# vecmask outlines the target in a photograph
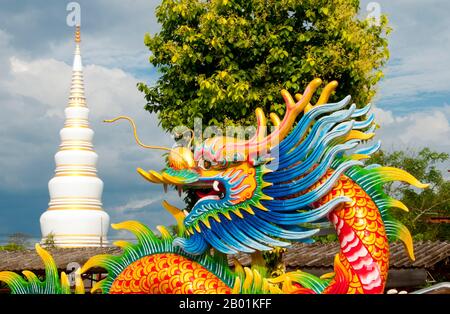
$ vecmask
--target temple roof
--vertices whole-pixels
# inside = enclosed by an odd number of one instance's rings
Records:
[[[442,241],[420,241],[414,243],[416,260],[414,262],[410,261],[405,251],[402,243],[398,242],[391,243],[390,248],[390,268],[423,268],[427,269],[444,260],[450,256],[450,242]],[[283,259],[288,269],[328,268],[333,267],[334,256],[339,250],[339,243],[315,244],[305,244],[297,243],[288,248]],[[67,270],[67,265],[72,262],[82,265],[92,256],[100,254],[107,254],[118,255],[122,253],[121,249],[117,247],[97,247],[95,248],[82,248],[50,249],[48,250],[52,255],[59,270]],[[38,271],[43,271],[43,263],[35,250],[26,250],[22,251],[0,251],[0,271],[6,270],[18,272],[23,270]],[[246,254],[241,254],[236,257],[242,265],[247,266],[250,264],[250,256]],[[94,269],[93,272],[100,271]],[[230,265],[232,265],[231,258]]]

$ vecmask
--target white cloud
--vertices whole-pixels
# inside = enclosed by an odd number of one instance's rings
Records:
[[[125,204],[111,208],[110,211],[114,211],[118,213],[122,213],[127,214],[140,210],[150,205],[160,201],[162,199],[159,197],[157,198],[148,198],[136,200],[130,200]]]
[[[380,82],[378,99],[392,103],[405,103],[409,101],[426,99],[430,93],[450,93],[450,72],[447,65],[450,64],[450,40],[448,12],[450,8],[450,2],[441,0],[397,0],[395,1],[380,1],[382,13],[387,14],[393,30],[389,37],[390,61],[385,71],[386,77]],[[363,0],[361,7],[365,7],[363,4],[371,1]]]
[[[29,97],[45,105],[47,109],[47,114],[63,117],[63,110],[68,96],[71,77],[71,67],[65,63],[54,59],[41,59],[26,61],[14,56],[10,58],[10,73],[11,79],[3,83],[6,90],[18,96]],[[97,119],[101,117],[117,115],[129,110],[129,113],[136,113],[135,106],[143,103],[143,96],[137,91],[136,86],[138,80],[131,75],[118,68],[108,68],[96,65],[88,65],[84,69],[86,95],[88,104],[91,108],[91,117]]]
[[[33,60],[29,62],[20,59],[14,56],[9,59],[10,63],[10,70],[9,74],[11,78],[9,80],[2,82],[5,90],[17,97],[27,97],[35,100],[47,106],[46,114],[51,115],[58,113],[59,117],[64,114],[61,110],[55,110],[55,108],[61,109],[63,102],[61,102],[67,94],[70,82],[70,69],[65,63],[52,59],[47,59]]]
[[[377,135],[382,141],[384,149],[399,149],[429,147],[444,152],[450,153],[450,105],[443,105],[441,108],[412,113],[404,115],[394,115],[392,111],[385,110],[378,108],[373,109],[377,122],[381,128],[377,131]]]
[[[169,146],[172,141],[157,125],[155,117],[146,113],[143,109],[144,100],[142,95],[136,88],[137,79],[120,69],[111,69],[95,65],[87,65],[84,70],[87,102],[90,109],[90,118],[91,124],[96,133],[95,145],[100,155],[100,167],[108,174],[115,173],[119,176],[121,165],[126,164],[131,160],[137,166],[137,162],[142,161],[141,167],[162,167],[161,153],[157,151],[145,151],[134,144],[131,129],[125,122],[117,125],[107,125],[101,121],[120,115],[129,115],[137,120],[140,135],[145,142]],[[16,139],[20,142],[23,132],[34,131],[34,128],[22,128],[22,132],[18,135],[16,130],[22,126],[34,126],[41,131],[40,139],[48,139],[55,143],[58,139],[58,131],[62,126],[64,119],[64,109],[66,105],[70,86],[71,66],[55,59],[42,59],[27,61],[14,57],[10,57],[9,80],[0,80],[0,87],[9,98],[9,102],[4,104],[2,116],[5,120],[2,128],[8,140]],[[42,143],[37,141],[28,144],[36,147],[36,153],[40,151]],[[154,157],[150,164],[146,159],[149,155]],[[32,109],[39,112],[32,114],[25,114]],[[22,111],[18,119],[11,120],[10,117],[18,115]],[[16,169],[16,174],[20,174],[21,169]],[[37,134],[26,134],[31,137]],[[54,151],[58,148],[54,145]],[[130,154],[134,155],[131,159]]]
[[[374,113],[378,124],[382,126],[389,125],[395,122],[394,116],[392,112],[392,111],[383,110],[379,108],[375,107],[373,107],[372,112]]]

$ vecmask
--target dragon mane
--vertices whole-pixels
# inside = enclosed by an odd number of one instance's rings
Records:
[[[301,117],[296,125],[286,137],[275,147],[271,148],[270,153],[265,159],[254,166],[258,183],[253,197],[248,201],[237,204],[236,209],[228,215],[230,219],[223,219],[222,214],[216,212],[217,219],[210,219],[210,227],[199,223],[199,228],[193,229],[191,236],[175,238],[174,244],[178,245],[191,254],[199,254],[205,251],[209,244],[220,251],[229,254],[269,250],[276,246],[288,246],[293,241],[312,241],[310,237],[320,230],[315,223],[320,223],[322,218],[339,205],[352,200],[345,196],[337,197],[316,209],[311,206],[329,192],[341,175],[353,167],[362,166],[361,156],[367,157],[380,147],[380,143],[353,152],[352,156],[346,157],[343,153],[355,148],[363,141],[373,136],[374,125],[372,113],[363,121],[355,121],[366,115],[370,109],[370,105],[358,110],[354,103],[346,109],[350,101],[350,95],[341,101],[313,107]],[[323,184],[313,187],[327,172],[330,168],[335,171]],[[359,131],[366,130],[366,134]]]

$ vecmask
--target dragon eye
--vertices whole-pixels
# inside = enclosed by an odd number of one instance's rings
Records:
[[[198,161],[198,167],[199,167],[205,170],[209,170],[213,165],[211,161],[202,159],[201,159],[199,160]]]
[[[210,169],[212,164],[211,163],[210,161],[206,160],[204,160],[203,164],[203,168],[206,170]]]

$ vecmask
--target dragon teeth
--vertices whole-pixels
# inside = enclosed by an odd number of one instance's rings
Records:
[[[219,188],[219,181],[215,180],[213,183],[213,189],[216,191],[220,191]]]
[[[165,183],[163,184],[164,192],[167,193],[168,189],[168,185]]]
[[[181,197],[183,190],[181,186],[178,186],[177,189],[178,189],[178,193],[179,197]]]

